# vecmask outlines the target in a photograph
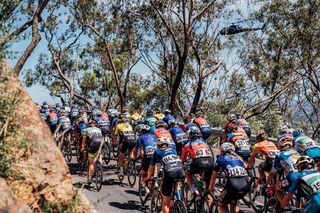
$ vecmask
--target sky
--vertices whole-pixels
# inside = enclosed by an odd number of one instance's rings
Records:
[[[34,101],[41,103],[45,101],[52,103],[59,102],[58,98],[51,97],[48,90],[44,87],[40,85],[34,85],[26,89]],[[24,65],[23,70],[34,69],[38,61],[39,55],[42,53],[48,53],[47,46],[45,39],[43,38],[37,46],[31,55],[26,62],[25,67]],[[23,50],[25,50],[31,39],[30,37],[29,39],[14,43],[12,45],[9,50],[16,52],[16,58],[10,59],[9,62],[12,67],[16,64],[17,58],[21,55]],[[248,14],[252,8],[248,7],[247,1],[243,0],[237,2],[237,3],[229,8],[232,9],[232,7],[240,9],[244,14]],[[151,74],[149,68],[141,62],[140,62],[133,68],[133,72],[139,73],[143,75]],[[221,25],[229,26],[234,20],[222,20]],[[235,56],[231,55],[227,60],[231,60],[226,63],[229,64],[233,64],[233,59],[234,61]],[[20,79],[23,83],[23,71],[21,76],[20,74]],[[234,54],[236,53],[231,53]],[[30,33],[30,29],[29,30]]]

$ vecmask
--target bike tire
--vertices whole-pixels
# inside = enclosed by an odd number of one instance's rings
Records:
[[[108,165],[111,159],[111,154],[110,147],[106,144],[105,144],[102,151],[102,158],[104,161],[105,165]]]
[[[133,188],[136,182],[137,174],[136,165],[134,160],[129,160],[128,165],[127,172],[128,182],[131,188]]]
[[[192,200],[188,200],[189,193],[191,193],[191,191],[188,184],[187,183],[183,183],[181,188],[182,194],[181,192],[182,196],[183,201],[184,199],[185,205],[186,205],[188,210],[191,210],[191,207],[194,202],[193,203],[193,198]]]
[[[185,204],[182,200],[175,200],[174,203],[173,207],[173,211],[170,212],[174,213],[186,213],[188,212]]]
[[[219,212],[218,203],[218,199],[215,198],[210,205],[209,209],[209,213],[218,213]]]
[[[85,170],[87,166],[87,153],[86,155],[86,159],[83,158],[83,156],[84,152],[81,152],[79,158],[78,166],[80,173],[83,173]]]
[[[72,149],[71,142],[68,142],[68,144],[65,150],[66,154],[66,158],[68,163],[70,163],[72,159]]]
[[[100,191],[102,187],[103,181],[103,169],[102,165],[98,160],[95,164],[94,178],[93,178],[95,185],[95,190]]]
[[[250,184],[249,199],[249,201],[251,205],[251,206],[255,212],[260,213],[264,212],[264,209],[266,205],[267,199],[266,197],[261,194],[261,190],[257,189],[257,182],[258,178],[251,178],[249,185]]]
[[[278,201],[277,198],[272,198],[268,200],[265,207],[264,212],[267,213],[271,213],[276,212],[275,209],[276,206]]]
[[[120,168],[119,161],[117,161],[117,172],[116,170],[118,178],[120,183],[122,183],[123,179],[124,179],[124,175],[120,175]]]
[[[162,212],[162,196],[159,190],[155,190],[152,195],[151,202],[151,213],[158,213]]]

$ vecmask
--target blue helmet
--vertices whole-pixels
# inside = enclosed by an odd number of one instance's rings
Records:
[[[302,135],[304,135],[304,130],[300,128],[298,128],[293,131],[293,135],[292,136],[294,137],[298,137]]]

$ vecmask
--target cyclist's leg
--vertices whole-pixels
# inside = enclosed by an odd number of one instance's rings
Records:
[[[143,186],[145,186],[145,182],[147,175],[148,170],[151,160],[151,158],[145,158],[147,157],[143,158],[141,167],[142,167],[140,175],[141,175],[141,179],[143,184]]]
[[[174,181],[165,174],[163,179],[161,187],[162,199],[162,212],[164,213],[168,213],[170,212],[171,202],[170,197],[171,197],[174,184],[175,184]]]

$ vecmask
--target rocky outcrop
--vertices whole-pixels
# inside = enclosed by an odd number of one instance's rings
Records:
[[[7,94],[15,94],[16,104],[15,111],[17,115],[12,122],[18,125],[14,133],[9,135],[5,138],[6,150],[6,155],[13,156],[8,171],[8,175],[6,178],[6,182],[12,191],[13,196],[27,203],[34,212],[40,212],[47,208],[53,209],[55,213],[65,209],[71,209],[75,202],[75,191],[72,184],[72,179],[66,163],[63,157],[55,144],[50,131],[39,115],[30,96],[25,90],[15,75],[11,73],[9,68],[6,64],[2,64],[2,70],[0,70],[0,91],[6,88]],[[3,203],[0,202],[0,209],[3,208]],[[6,118],[1,122],[5,122]],[[14,200],[10,203],[14,204]],[[6,97],[9,99],[13,97]]]

